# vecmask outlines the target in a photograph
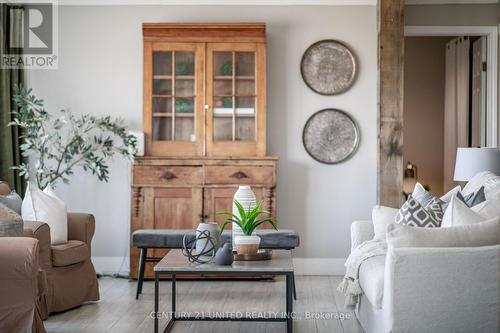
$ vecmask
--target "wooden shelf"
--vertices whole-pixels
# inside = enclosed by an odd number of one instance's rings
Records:
[[[153,75],[153,79],[158,80],[170,80],[172,79],[172,75]],[[176,75],[175,78],[177,80],[194,80],[194,75]]]
[[[152,97],[155,98],[168,98],[185,99],[193,99],[196,97],[192,95],[190,96],[177,96],[169,95],[153,94]]]
[[[219,118],[232,118],[232,113],[226,113],[219,114],[213,113],[214,117]],[[255,116],[255,114],[239,114],[237,113],[235,114],[236,118],[254,118]]]
[[[235,76],[235,79],[238,80],[255,80],[255,76]],[[232,80],[232,76],[231,75],[227,76],[223,76],[217,75],[213,77],[215,78],[213,79],[218,80]]]
[[[257,97],[256,95],[252,94],[239,94],[235,95],[231,94],[218,94],[213,96],[214,98],[221,97],[233,97],[233,96],[237,98],[246,98],[244,97],[251,98],[249,97],[253,98]]]
[[[193,113],[180,113],[178,112],[174,114],[176,118],[183,118],[181,117],[188,118],[194,118],[195,114]],[[153,112],[153,117],[172,117],[172,113],[156,112],[154,114]]]

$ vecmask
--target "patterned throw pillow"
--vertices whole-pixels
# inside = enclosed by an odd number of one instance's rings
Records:
[[[456,195],[458,199],[465,203],[468,207],[472,207],[477,205],[485,201],[486,201],[485,193],[484,190],[484,186],[482,186],[475,192],[473,192],[468,194],[464,196],[460,191]]]
[[[23,221],[20,215],[1,203],[0,204],[0,237],[16,237],[23,236]]]
[[[21,213],[22,199],[15,191],[11,191],[10,193],[4,195],[0,195],[0,203],[4,204],[6,206],[20,215]]]
[[[410,196],[397,213],[395,219],[395,223],[418,227],[425,227],[429,228],[440,227],[443,216],[443,213],[441,205],[441,201],[437,198],[435,198],[424,207],[419,201]]]

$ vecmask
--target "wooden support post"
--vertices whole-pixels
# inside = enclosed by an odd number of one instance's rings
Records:
[[[378,35],[379,46],[378,62],[379,70],[379,102],[378,165],[378,203],[386,206],[399,207],[403,199],[403,95],[404,45],[404,0],[378,0],[379,36]]]

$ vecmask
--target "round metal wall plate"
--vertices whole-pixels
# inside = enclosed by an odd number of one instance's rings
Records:
[[[346,113],[340,110],[334,109],[325,109],[317,112],[310,117],[304,126],[303,135],[303,143],[306,150],[309,155],[316,160],[322,163],[333,164],[341,162],[347,159],[354,154],[359,144],[360,138],[358,127],[352,118]]]
[[[301,73],[304,81],[309,88],[319,94],[324,95],[336,95],[344,92],[350,88],[354,81],[356,73],[356,62],[355,57],[351,50],[341,42],[334,40],[322,40],[313,44],[307,49],[303,55],[301,63]]]

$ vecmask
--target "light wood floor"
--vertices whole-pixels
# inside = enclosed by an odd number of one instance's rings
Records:
[[[83,305],[75,309],[62,313],[53,315],[43,323],[49,333],[84,333],[92,333],[153,332],[153,321],[149,315],[153,309],[154,291],[154,283],[149,281],[144,283],[143,294],[139,300],[135,300],[135,281],[130,282],[125,279],[99,278],[101,301]],[[280,312],[285,310],[284,286],[284,278],[277,278],[276,281],[205,281],[201,282],[181,281],[177,283],[177,311],[203,311],[244,312],[251,311]],[[353,313],[344,309],[344,297],[335,290],[341,277],[315,276],[296,276],[298,300],[294,302],[294,310],[302,319],[294,319],[294,332],[355,333],[363,332]],[[271,333],[286,332],[285,323],[198,322],[177,322],[172,332],[211,332],[216,333],[231,332],[266,332]],[[170,308],[170,282],[166,281],[160,284],[161,299],[160,310],[168,312]],[[331,317],[328,319],[305,319],[306,312],[318,316],[322,314]],[[345,316],[343,320],[335,319],[335,313]],[[160,328],[165,327],[166,319],[160,321]]]

